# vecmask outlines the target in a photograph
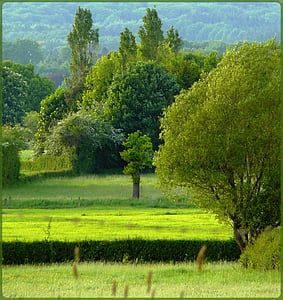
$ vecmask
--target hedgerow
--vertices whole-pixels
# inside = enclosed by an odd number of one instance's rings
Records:
[[[31,161],[21,161],[21,170],[30,171],[43,171],[47,170],[51,171],[66,170],[72,169],[72,162],[70,158],[66,155],[57,156],[53,155],[42,155]]]
[[[148,262],[171,262],[194,261],[201,247],[206,243],[207,249],[206,261],[217,261],[221,260],[230,261],[236,261],[240,256],[240,252],[239,248],[234,240],[222,241],[202,241],[198,240],[194,241],[188,240],[153,240],[131,239],[127,240],[103,241],[85,241],[73,242],[51,241],[23,242],[22,241],[2,242],[2,264],[32,264],[68,262],[73,260],[75,246],[80,247],[81,261],[129,262],[133,262],[137,263]]]

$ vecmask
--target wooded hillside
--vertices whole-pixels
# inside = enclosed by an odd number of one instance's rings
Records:
[[[3,8],[3,41],[19,39],[30,38],[37,41],[41,41],[42,47],[48,50],[59,48],[67,44],[66,35],[71,29],[75,12],[78,6],[89,8],[93,14],[94,28],[99,28],[100,45],[110,50],[117,50],[119,42],[119,34],[126,26],[136,35],[147,7],[156,7],[163,24],[163,31],[168,30],[171,25],[178,29],[180,36],[185,40],[197,42],[211,40],[219,40],[229,43],[245,40],[256,41],[262,41],[276,36],[280,39],[280,5],[276,3],[188,3],[183,2],[171,3],[127,3],[123,2],[109,3],[66,3],[52,3],[48,2],[36,3],[4,3]]]

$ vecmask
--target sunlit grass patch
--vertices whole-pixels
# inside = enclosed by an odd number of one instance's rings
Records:
[[[53,240],[73,241],[86,239],[99,240],[109,240],[135,238],[152,239],[180,239],[227,240],[232,238],[232,231],[230,227],[219,223],[214,216],[199,209],[179,209],[157,208],[136,208],[129,207],[109,208],[103,207],[97,208],[92,207],[88,208],[64,209],[57,210],[40,209],[11,209],[3,210],[3,214],[2,218],[3,224],[2,237],[3,241],[20,240],[30,241],[46,239],[46,230],[50,222],[50,233],[49,238]]]

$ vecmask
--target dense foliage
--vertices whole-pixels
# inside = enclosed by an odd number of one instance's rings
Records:
[[[71,113],[53,127],[45,142],[45,149],[47,153],[57,155],[68,153],[73,162],[73,168],[76,173],[93,173],[105,168],[109,165],[115,164],[110,160],[114,160],[115,147],[120,144],[123,137],[119,130],[115,130],[110,124],[99,120],[91,113],[80,110],[79,112]]]
[[[241,256],[239,260],[240,264],[246,268],[262,271],[273,270],[280,270],[281,266],[281,229],[282,228],[278,227],[273,229],[268,228],[263,232],[261,233],[253,244],[248,245],[244,252]]]
[[[199,250],[203,244],[206,244],[208,249],[206,259],[209,261],[217,261],[221,260],[230,261],[234,261],[238,259],[240,254],[237,244],[233,241],[200,241],[178,240],[145,240],[136,239],[132,240],[100,241],[65,242],[53,241],[23,242],[2,242],[2,246],[3,264],[34,264],[62,262],[71,262],[74,258],[74,249],[76,246],[80,248],[81,256],[81,261],[95,261],[118,262],[134,262],[138,263],[149,262],[170,262],[191,261],[195,260]]]
[[[2,77],[3,81],[3,110],[2,121],[4,124],[8,123],[13,124],[22,123],[25,112],[35,111],[39,111],[40,107],[40,102],[47,96],[54,92],[54,83],[47,78],[41,77],[37,74],[34,73],[34,66],[31,64],[25,65],[9,61],[4,61],[2,65],[3,65]]]
[[[21,160],[20,162],[21,168],[22,171],[26,170],[35,172],[35,171],[39,172],[56,171],[72,170],[73,166],[69,156],[65,155],[58,156],[52,155],[43,155],[31,160],[25,161]]]
[[[2,153],[1,151],[2,157],[2,183],[3,185],[16,183],[19,177],[20,173],[20,166],[19,151],[26,148],[26,135],[28,134],[27,130],[20,126],[14,126],[4,125],[2,128]]]
[[[128,71],[122,71],[116,74],[107,92],[107,99],[104,106],[104,112],[105,116],[116,128],[120,128],[127,134],[140,130],[151,138],[155,149],[159,143],[158,137],[160,124],[159,117],[161,117],[163,109],[173,102],[174,96],[178,94],[179,90],[179,86],[173,76],[166,71],[166,69],[152,63],[138,63],[129,67]]]
[[[220,219],[233,223],[235,236],[242,250],[246,246],[247,242],[257,235],[268,225],[276,226],[280,221],[280,84],[280,50],[278,45],[273,39],[265,43],[247,43],[238,49],[226,53],[220,64],[205,77],[190,89],[180,94],[166,112],[162,122],[162,136],[165,143],[160,149],[156,159],[157,173],[163,185],[168,186],[181,186],[194,189],[198,196],[194,199],[197,204],[210,210],[217,214]]]

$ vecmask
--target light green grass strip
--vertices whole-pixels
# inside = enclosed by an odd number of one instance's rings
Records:
[[[123,299],[125,286],[128,285],[128,296],[136,298],[142,297],[150,298],[154,296],[158,298],[179,298],[182,292],[183,297],[194,298],[214,298],[218,297],[233,298],[265,298],[280,297],[280,272],[252,272],[241,269],[237,263],[216,263],[204,264],[203,271],[199,272],[193,263],[169,264],[144,264],[140,265],[124,264],[84,263],[77,265],[78,275],[77,281],[73,276],[71,264],[55,264],[47,266],[3,266],[2,289],[4,296],[14,298],[27,297],[31,298],[42,297],[47,298],[76,297],[93,298],[112,297],[112,284],[114,280],[118,282],[116,296]],[[152,271],[152,279],[150,292],[146,294],[148,271]]]
[[[28,241],[43,240],[47,238],[54,240],[68,241],[85,240],[109,240],[135,238],[151,239],[185,239],[192,240],[196,239],[209,240],[227,240],[232,238],[232,231],[230,227],[219,223],[214,216],[199,209],[174,209],[152,208],[138,208],[124,207],[115,209],[102,207],[96,208],[58,209],[59,210],[41,209],[11,209],[3,210],[2,223],[2,241],[9,241],[17,240]],[[50,221],[50,230],[47,229]]]

